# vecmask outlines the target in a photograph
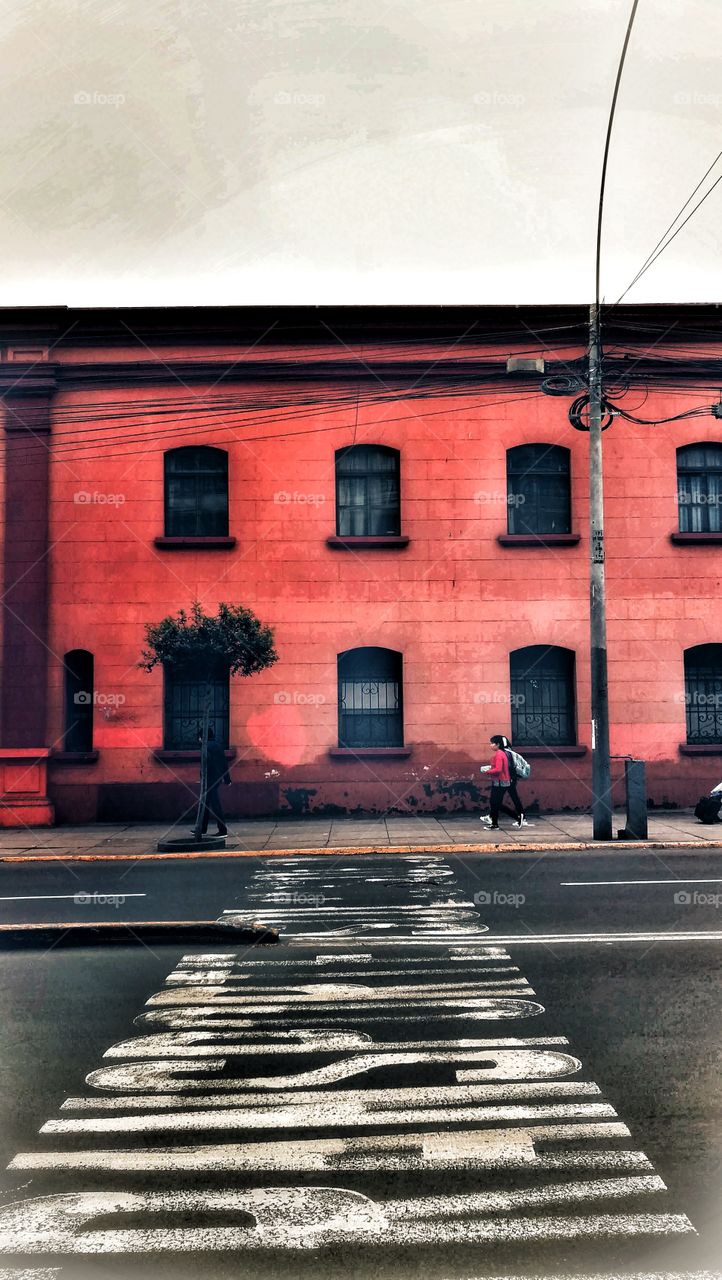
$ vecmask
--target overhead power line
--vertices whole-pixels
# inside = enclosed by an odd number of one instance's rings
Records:
[[[215,438],[214,444],[248,444],[265,440],[286,441],[299,436],[322,434],[353,429],[353,421],[338,423],[326,427],[317,425],[296,431],[283,430],[255,435],[240,434],[240,423],[236,430],[227,422],[220,421],[213,426],[183,426],[151,435],[119,436],[111,440],[87,441],[53,441],[53,437],[31,437],[27,447],[35,447],[38,443],[47,448],[50,456],[60,462],[114,460],[121,457],[136,455],[140,458],[165,451],[173,441],[185,440],[190,436],[202,432],[204,439],[213,433],[225,430],[234,433],[220,440]],[[530,388],[524,393],[518,387],[513,394],[494,401],[473,401],[453,406],[447,405],[444,409],[403,414],[360,423],[361,430],[405,421],[504,405],[539,394],[537,388]],[[310,415],[306,413],[293,415],[304,422]],[[110,445],[131,445],[129,449],[114,447],[108,451]]]
[[[669,234],[704,182],[722,157],[722,150],[716,157],[656,244],[639,270],[615,304],[617,306],[631,289],[651,267],[661,255],[665,251],[719,184],[722,180],[722,173],[697,203],[684,220],[670,236]]]

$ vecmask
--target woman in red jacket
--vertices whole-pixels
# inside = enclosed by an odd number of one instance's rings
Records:
[[[517,825],[521,826],[525,820],[516,789],[512,784],[507,753],[505,749],[506,739],[501,735],[494,735],[489,739],[494,749],[490,766],[482,766],[482,771],[486,773],[491,780],[490,805],[490,815],[481,817],[481,821],[491,829],[499,829],[498,819],[505,795],[509,793],[517,812]]]

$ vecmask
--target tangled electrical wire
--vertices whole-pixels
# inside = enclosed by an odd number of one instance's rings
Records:
[[[609,387],[611,394],[603,394],[601,398],[602,430],[607,430],[617,416],[636,425],[655,426],[698,417],[722,417],[722,397],[719,403],[712,405],[701,405],[674,415],[652,418],[644,418],[624,408],[617,400],[629,392],[632,384],[624,378],[616,385]],[[569,423],[577,431],[589,431],[589,420],[590,394],[586,388],[572,400],[568,412]],[[555,396],[573,393],[585,385],[585,379],[574,374],[553,376],[542,383],[542,389],[547,395]]]

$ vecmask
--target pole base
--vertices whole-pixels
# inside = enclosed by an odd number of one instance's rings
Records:
[[[222,849],[226,848],[226,837],[219,835],[202,837],[198,839],[192,837],[158,841],[157,848],[158,852],[198,852]]]

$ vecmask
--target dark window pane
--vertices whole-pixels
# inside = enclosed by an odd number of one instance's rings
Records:
[[[228,458],[224,451],[203,446],[183,448],[167,452],[165,456],[165,536],[225,536],[228,532]]]
[[[396,472],[398,465],[398,452],[385,446],[369,445],[354,445],[337,453],[337,467],[339,475],[346,475],[361,472],[365,474],[384,472]]]
[[[64,658],[65,672],[65,729],[63,745],[64,750],[75,752],[91,751],[93,747],[94,675],[94,659],[92,653],[82,650],[75,650],[67,653]]]
[[[576,741],[575,693],[574,680],[574,655],[570,651],[554,647],[532,646],[510,654],[510,679],[512,740],[517,746],[546,745],[550,746],[573,745]]]
[[[722,504],[722,446],[715,444],[686,446],[677,451],[679,526],[681,532],[720,532],[722,528],[721,514]]]
[[[571,533],[571,507],[569,451],[561,447],[541,444],[519,446],[507,451],[507,471],[508,531],[513,534],[528,533],[540,534]]]
[[[695,647],[685,652],[685,692],[687,739],[690,744],[722,743],[722,644],[709,644]]]
[[[181,674],[166,667],[165,674],[165,697],[164,742],[166,749],[179,750],[198,750],[198,736],[202,726],[206,684],[205,673],[199,669],[191,669]],[[227,675],[214,678],[211,685],[212,694],[210,723],[213,727],[216,741],[227,749],[229,742],[229,679]]]
[[[342,536],[386,536],[397,535],[401,533],[399,459],[398,451],[379,446],[361,445],[337,453],[337,535]]]
[[[389,650],[369,647],[341,653],[338,660],[339,745],[343,747],[384,747],[403,746],[402,675],[401,655]]]
[[[678,470],[722,470],[722,445],[713,443],[680,447],[677,452],[678,464]]]

